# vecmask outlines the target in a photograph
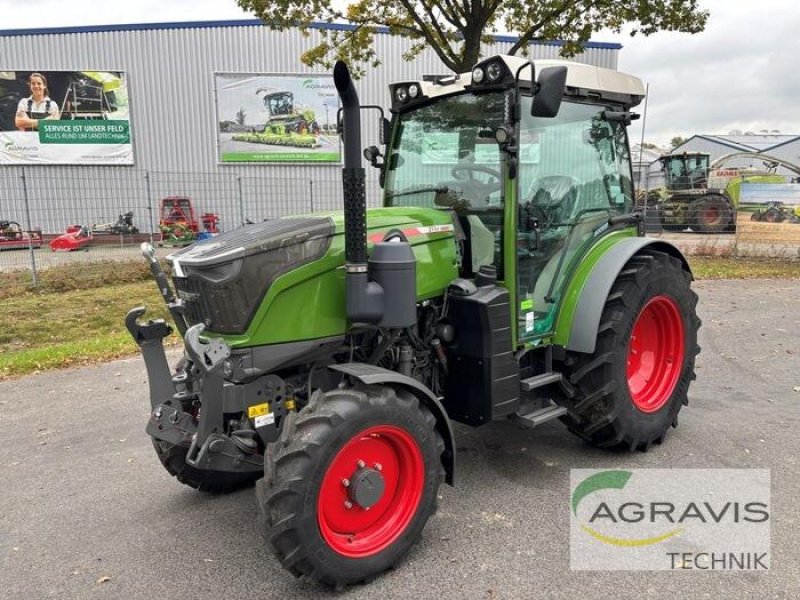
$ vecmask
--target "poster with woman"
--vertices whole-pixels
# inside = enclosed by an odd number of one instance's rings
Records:
[[[34,71],[0,70],[0,164],[66,164],[70,165],[101,164],[134,164],[129,121],[128,93],[125,74],[121,72],[99,71]]]

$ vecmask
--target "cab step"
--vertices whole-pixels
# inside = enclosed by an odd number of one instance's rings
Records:
[[[519,414],[513,415],[513,419],[524,427],[528,428],[532,428],[557,418],[567,413],[567,409],[563,407],[552,404],[538,409],[526,414]]]
[[[555,383],[559,383],[562,381],[563,377],[561,373],[553,372],[547,372],[520,381],[521,389],[524,392],[530,391]]]

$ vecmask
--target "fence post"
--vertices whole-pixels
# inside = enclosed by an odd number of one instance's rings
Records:
[[[242,186],[241,176],[236,176],[238,191],[238,197],[240,217],[240,226],[244,226],[246,223],[244,211],[243,195]]]
[[[37,270],[32,238],[32,230],[33,232],[27,185],[25,171],[25,167],[21,167],[21,177],[23,185],[23,198],[25,207],[27,223],[29,248],[32,276],[32,284],[34,287],[38,286]]]
[[[146,189],[148,206],[147,207],[149,214],[150,243],[153,244],[154,242],[154,218],[152,202],[152,197],[150,181],[149,171],[145,171],[144,177],[146,181]]]
[[[313,180],[309,180],[310,194],[310,212],[314,213],[314,184]]]

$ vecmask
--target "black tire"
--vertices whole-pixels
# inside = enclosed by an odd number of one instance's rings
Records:
[[[236,473],[219,471],[199,470],[186,463],[185,459],[188,451],[187,447],[179,446],[151,438],[157,455],[160,461],[169,474],[174,477],[180,482],[195,489],[212,494],[222,494],[232,492],[250,486],[261,477],[261,473]]]
[[[335,587],[369,580],[395,565],[418,539],[428,519],[436,510],[437,491],[445,476],[441,460],[445,443],[436,431],[434,415],[408,391],[384,386],[369,386],[314,394],[308,405],[298,413],[291,413],[284,424],[279,440],[268,447],[265,459],[265,477],[257,486],[257,495],[266,539],[283,566],[295,575]],[[350,466],[349,450],[383,437],[390,448],[392,431],[396,432],[417,449],[416,471],[408,467],[409,461],[387,461],[396,466],[385,468],[386,480],[396,477],[374,506],[379,530],[388,536],[383,546],[369,544],[377,538],[369,528],[332,531],[333,518],[366,517],[365,509],[355,501],[346,506],[356,488],[347,487],[339,475],[355,471],[347,481],[356,480],[365,463]],[[346,556],[337,546],[360,543],[361,554]],[[386,520],[402,513],[391,509],[400,506],[406,516],[397,523],[386,527]],[[414,485],[399,485],[409,473],[415,473]],[[405,504],[409,487],[413,489],[414,502]],[[377,430],[385,433],[368,433]]]
[[[593,354],[568,353],[563,368],[573,394],[566,405],[570,413],[562,418],[572,432],[599,447],[647,450],[652,443],[661,443],[670,426],[677,426],[678,412],[688,403],[687,392],[691,381],[695,379],[695,359],[700,349],[697,343],[697,331],[701,323],[696,313],[697,296],[690,288],[691,277],[678,259],[654,250],[646,250],[631,259],[618,276],[611,289],[602,314],[596,348]],[[651,334],[645,340],[655,344],[674,344],[673,351],[681,350],[680,368],[668,366],[659,383],[658,372],[645,385],[645,391],[654,389],[650,385],[664,385],[654,397],[662,404],[645,405],[641,388],[634,393],[629,382],[630,361],[635,360],[631,341],[635,326],[659,314],[655,307],[666,311],[666,319],[649,321],[662,329],[638,331]],[[681,338],[669,335],[664,321],[671,321],[672,326],[681,325],[684,343],[676,342]],[[660,364],[673,364],[667,360]]]
[[[716,194],[710,194],[690,203],[688,210],[688,221],[689,225],[693,231],[701,233],[720,233],[728,230],[733,222],[733,211],[730,202],[723,196]]]
[[[767,209],[762,218],[763,222],[774,223],[779,223],[783,221],[785,217],[784,213],[779,209],[775,207],[771,207]]]

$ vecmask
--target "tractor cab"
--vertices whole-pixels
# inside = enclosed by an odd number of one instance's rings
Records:
[[[272,93],[266,94],[263,99],[264,104],[269,114],[271,119],[290,116],[294,114],[293,97],[293,93],[286,91]]]
[[[664,155],[659,158],[665,175],[666,188],[670,192],[705,191],[708,185],[708,179],[710,155],[706,153],[683,153]]]
[[[552,117],[533,107],[531,68],[515,57],[502,57],[487,62],[473,72],[443,83],[413,82],[393,86],[395,134],[387,154],[385,180],[385,206],[431,207],[452,212],[461,240],[460,276],[471,279],[487,268],[516,296],[518,340],[530,341],[552,334],[565,281],[577,266],[580,255],[608,228],[609,217],[629,214],[633,207],[631,163],[625,124],[630,115],[626,111],[644,96],[639,82],[610,71],[614,91],[596,92],[600,98],[587,103],[587,88],[596,87],[595,68],[562,61],[536,61],[537,73],[569,67],[566,77],[566,95]],[[517,103],[520,119],[512,118]]]

